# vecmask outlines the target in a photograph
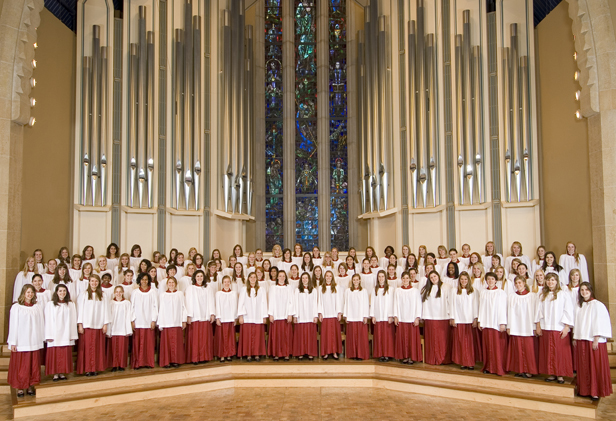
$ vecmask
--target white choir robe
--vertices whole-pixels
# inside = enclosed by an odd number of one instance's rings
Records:
[[[269,296],[270,282],[271,281],[265,280],[261,280],[263,281],[258,281],[259,285],[259,287],[264,289],[268,294]]]
[[[335,260],[335,262],[332,258],[332,264],[334,269],[333,271],[335,274],[338,273],[338,268],[341,263],[343,263],[342,259],[338,258],[340,259]]]
[[[378,292],[372,289],[370,303],[370,317],[374,317],[377,322],[384,322],[388,321],[390,317],[394,317],[394,296],[396,288],[392,288],[390,287],[385,295],[384,288],[378,288]]]
[[[323,258],[314,258],[313,256],[313,263],[315,267],[317,266],[321,266],[323,261]]]
[[[568,273],[563,268],[559,271],[557,271],[552,265],[551,267],[547,267],[544,271],[545,275],[552,273],[556,274],[563,289],[567,286],[569,282]]]
[[[132,294],[133,290],[138,288],[136,284],[134,283],[124,284],[126,283],[120,283],[122,284],[117,285],[122,287],[124,292],[123,293],[124,299],[130,301],[130,298]]]
[[[112,270],[108,269],[102,271],[98,271],[94,270],[94,274],[97,274],[102,280],[102,276],[106,273],[110,275],[111,279],[111,283],[113,284],[114,276],[114,274]]]
[[[458,259],[460,261],[459,268],[461,272],[462,270],[462,265],[464,268],[464,270],[467,270],[469,266],[470,262],[470,256],[468,257],[459,256]]]
[[[394,296],[394,310],[393,315],[398,318],[398,321],[402,323],[413,323],[418,318],[422,319],[422,306],[420,289],[414,288],[407,288],[401,287],[395,289]]]
[[[381,257],[379,260],[379,264],[380,268],[386,271],[387,271],[387,269],[388,265],[389,267],[390,261],[388,257]]]
[[[534,274],[538,269],[542,269],[544,262],[544,260],[539,260],[538,263],[536,259],[534,259],[531,264],[532,266],[530,269],[529,277],[534,278]]]
[[[443,276],[442,278],[442,282],[447,284],[452,287],[452,289],[456,290],[458,287],[458,278],[452,278],[448,276]]]
[[[535,320],[535,323],[539,322],[542,330],[558,331],[562,331],[565,325],[574,326],[574,317],[573,308],[570,297],[566,292],[560,291],[557,295],[556,299],[553,299],[553,292],[549,292],[545,300],[541,300],[541,294],[538,295],[538,302]]]
[[[274,317],[274,320],[286,320],[289,315],[295,316],[296,314],[294,303],[294,290],[290,285],[284,286],[276,285],[271,287],[269,292],[268,309],[268,314]]]
[[[480,291],[474,290],[474,292],[469,295],[467,290],[464,287],[459,295],[457,289],[452,290],[451,298],[449,303],[450,305],[450,317],[454,320],[456,324],[471,324],[474,320],[478,318],[479,310],[479,299]]]
[[[178,284],[176,289],[177,289],[182,292],[185,292],[192,283],[192,278],[188,276],[184,276],[180,279],[178,279]]]
[[[279,257],[273,257],[273,256],[269,258],[272,267],[274,267],[274,266],[278,267],[278,263],[283,259]]]
[[[141,261],[145,259],[142,257],[130,257],[130,266],[135,268],[139,268],[140,266]]]
[[[282,260],[277,264],[279,271],[285,271],[287,275],[288,276],[289,276],[290,270],[293,264],[296,264],[292,262],[286,262]]]
[[[60,280],[60,284],[65,285],[70,294],[71,300],[72,301],[76,303],[80,294],[81,291],[78,290],[78,285],[80,285],[75,282],[71,282],[65,283],[61,281]],[[50,300],[57,286],[57,284],[51,283],[49,284],[48,288],[44,288],[49,291],[50,291]],[[86,287],[87,289],[87,284]]]
[[[353,267],[355,268],[348,268],[347,273],[347,275],[352,277],[355,273],[360,271],[360,268],[357,266]]]
[[[110,301],[113,300],[114,296],[114,291],[115,287],[112,285],[108,287],[101,287],[102,289],[104,298],[108,300],[106,301]]]
[[[220,320],[222,324],[223,323],[229,323],[233,322],[237,319],[238,313],[238,296],[235,292],[231,291],[227,292],[221,290],[221,291],[216,292],[215,299],[215,312],[216,318]]]
[[[473,287],[475,291],[479,293],[479,297],[481,295],[481,291],[487,288],[487,286],[486,282],[481,280],[481,278],[473,278]]]
[[[448,320],[452,318],[449,311],[451,307],[450,303],[452,292],[452,287],[444,282],[441,286],[441,295],[438,299],[436,296],[438,292],[438,285],[433,285],[430,293],[425,301],[423,301],[422,308],[422,316],[424,320]],[[423,287],[427,289],[427,284]]]
[[[80,280],[81,279],[82,273],[81,269],[76,269],[70,268],[69,271],[69,275],[73,281],[74,282],[76,282]]]
[[[482,255],[482,262],[486,271],[487,272],[491,270],[492,268],[492,256],[486,255]],[[496,254],[500,257],[501,265],[504,265],[504,260],[502,254],[498,253]]]
[[[315,287],[310,294],[306,288],[302,294],[298,289],[294,291],[294,302],[295,316],[297,319],[297,323],[312,323],[315,317],[316,319],[319,313],[318,309],[318,292]]]
[[[575,319],[580,308],[579,303],[579,286],[577,287],[573,287],[569,290],[569,286],[563,287],[563,291],[567,293],[570,297],[573,309],[573,318],[575,321]]]
[[[504,288],[502,284],[498,287],[505,291],[507,295],[508,296],[512,294],[515,294],[516,289],[515,288],[515,284],[514,280],[508,279],[504,286]],[[528,285],[528,281],[527,279],[527,283]],[[529,287],[531,286],[530,284]]]
[[[131,295],[131,302],[135,316],[135,328],[140,328],[147,329],[151,328],[151,323],[157,321],[159,309],[159,296],[158,291],[153,287],[152,287],[146,292],[142,291],[140,288],[134,289]]]
[[[119,262],[119,258],[107,258],[107,267],[112,273],[113,275],[115,272],[115,268],[118,266]]]
[[[175,278],[179,280],[180,279],[185,276],[185,268],[186,264],[181,265],[183,266],[176,266],[176,274]]]
[[[226,276],[232,277],[234,269],[232,268],[223,268],[222,273],[221,273],[223,277]]]
[[[135,315],[130,301],[125,299],[122,301],[111,300],[110,304],[111,318],[111,322],[107,330],[107,337],[118,336],[128,336],[132,335],[133,331],[131,323],[135,320]]]
[[[351,276],[347,274],[346,276],[342,277],[337,276],[335,277],[335,281],[338,289],[339,286],[345,290],[349,288],[350,288],[351,284],[352,278]],[[364,288],[362,284],[362,288],[366,289]]]
[[[110,311],[109,302],[103,296],[103,300],[98,300],[95,293],[92,293],[92,300],[88,299],[88,292],[84,291],[79,297],[77,304],[77,323],[82,325],[85,330],[86,328],[93,329],[102,329],[104,325],[108,324],[110,321]]]
[[[403,272],[406,267],[406,264],[407,258],[403,257],[400,257],[397,261],[397,266],[402,268]]]
[[[130,266],[129,268],[122,268],[118,266],[114,268],[113,277],[113,282],[111,282],[115,285],[119,285],[123,282],[124,274],[129,269],[133,271],[133,278],[135,281],[137,277],[137,273],[134,268],[135,267]],[[162,278],[158,275],[158,271],[157,273],[157,278],[160,279]]]
[[[9,332],[7,342],[9,347],[16,346],[18,352],[36,351],[43,348],[44,339],[44,313],[42,307],[37,305],[29,306],[14,303],[11,308],[9,318]]]
[[[244,274],[247,279],[249,277],[247,276],[251,273],[255,272],[256,268],[256,266],[250,266],[250,267],[246,265],[245,267],[244,265]]]
[[[185,296],[187,317],[190,317],[193,322],[201,321],[205,322],[210,321],[211,316],[215,315],[215,296],[212,289],[204,287],[205,286],[190,285],[186,291]]]
[[[78,297],[87,289],[89,284],[89,280],[86,279],[82,280],[80,279],[76,281],[73,281],[75,293],[74,297],[71,292],[71,301],[76,302],[77,302]]]
[[[441,276],[446,273],[447,267],[447,266],[451,260],[450,258],[441,259],[437,258],[435,262],[435,269]],[[427,277],[427,274],[423,275]]]
[[[248,257],[246,256],[238,256],[240,257],[236,257],[236,262],[242,263],[245,267],[247,265],[248,261]]]
[[[347,322],[363,322],[364,318],[368,318],[370,314],[369,296],[367,290],[362,288],[362,290],[355,290],[347,289],[345,292],[345,297],[343,310],[343,314]]]
[[[37,263],[37,267],[39,275],[40,274],[45,273],[46,269],[46,264],[42,263]]]
[[[42,286],[45,289],[49,289],[49,286],[53,279],[55,275],[47,272],[42,274],[43,281]],[[70,273],[69,276],[70,278]]]
[[[292,264],[294,264],[298,266],[298,268],[301,267],[302,262],[303,260],[303,256],[297,257],[292,255],[291,260],[292,260]]]
[[[335,278],[337,274],[337,267],[331,266],[325,266],[323,265],[321,266],[323,275],[324,277],[327,271],[331,271]]]
[[[167,277],[166,270],[167,266],[161,267],[163,266],[159,266],[157,269],[157,279],[164,279]],[[135,278],[136,280],[136,275]]]
[[[337,285],[336,292],[332,292],[331,286],[326,286],[325,292],[322,291],[322,287],[318,287],[318,310],[319,314],[322,314],[323,318],[337,318],[339,314],[343,314],[344,296],[344,292]]]
[[[511,264],[513,260],[517,258],[518,259],[528,267],[526,268],[531,268],[531,262],[529,257],[525,255],[522,255],[518,256],[509,256],[505,259],[504,266],[505,270],[508,274],[512,272]],[[502,258],[501,261],[502,263]]]
[[[176,290],[173,292],[165,292],[160,295],[159,310],[157,322],[157,325],[161,331],[166,328],[181,327],[187,320],[187,316],[184,293],[180,291]]]
[[[93,269],[96,267],[97,263],[95,258],[91,259],[85,260],[82,260],[81,265],[82,269],[85,264],[89,263],[91,264]]]
[[[264,319],[268,317],[268,305],[266,295],[266,291],[260,289],[255,293],[255,288],[251,288],[250,295],[248,295],[246,286],[240,290],[238,302],[238,312],[237,310],[238,317],[242,315],[244,323],[255,324],[264,324]]]
[[[421,278],[416,277],[416,282],[412,282],[411,280],[410,286],[411,284],[412,288],[417,289],[421,293],[422,288],[426,285],[427,281],[427,280],[425,277]]]
[[[508,300],[507,329],[509,330],[509,334],[513,336],[524,336],[522,337],[534,336],[534,332],[536,328],[535,320],[537,304],[537,294],[530,292],[524,295],[516,293],[509,295]]]
[[[361,282],[362,288],[366,289],[369,291],[373,291],[376,285],[376,273],[372,272],[371,272],[367,274],[363,272],[360,272]]]
[[[593,341],[595,336],[599,336],[598,343],[605,343],[608,339],[612,337],[612,332],[609,313],[605,305],[596,299],[589,301],[585,301],[580,309],[577,313],[575,321],[575,326],[573,339],[580,340]]]
[[[50,290],[42,288],[41,289],[41,290],[36,292],[37,301],[37,305],[40,305],[42,308],[44,312],[45,310],[46,304],[52,300],[53,295]]]
[[[585,282],[590,282],[587,263],[585,256],[581,254],[578,254],[578,258],[579,262],[576,262],[575,257],[567,254],[562,254],[559,259],[559,265],[564,268],[565,275],[568,281],[569,274],[571,270],[576,268],[580,270],[581,280],[580,278],[580,283]]]
[[[26,272],[20,271],[17,275],[14,283],[13,296],[13,302],[17,302],[24,285],[31,284],[32,279],[35,272]]]
[[[206,278],[208,281],[208,285],[211,285],[217,291],[223,290],[222,289],[222,274],[220,273],[216,273],[215,276],[211,277],[206,272]]]
[[[486,288],[481,293],[479,306],[478,321],[481,327],[494,329],[498,331],[500,329],[500,325],[507,325],[507,293],[498,287],[492,290]]]
[[[299,285],[300,279],[299,277],[294,279],[289,276],[288,279],[288,283],[291,288],[296,289],[297,289]]]
[[[78,338],[77,321],[77,313],[75,304],[69,301],[68,303],[60,304],[56,306],[53,302],[48,302],[44,308],[45,320],[45,328],[44,332],[46,341],[52,340],[46,343],[48,347],[56,347],[73,346]]]

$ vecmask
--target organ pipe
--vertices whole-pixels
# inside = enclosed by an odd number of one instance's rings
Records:
[[[183,52],[184,48],[183,43],[183,31],[180,29],[175,29],[175,58],[174,62],[175,72],[175,88],[174,92],[175,110],[175,179],[175,199],[176,209],[180,208],[180,195],[182,172],[183,121]]]
[[[483,183],[482,150],[483,138],[482,121],[481,92],[480,77],[481,73],[480,60],[480,46],[473,46],[473,90],[474,104],[473,108],[474,114],[475,138],[474,159],[475,169],[475,173],[478,189],[479,203],[483,202]],[[471,193],[471,205],[473,202],[473,196]]]
[[[388,207],[388,172],[386,150],[386,143],[391,142],[388,138],[387,126],[388,116],[386,110],[386,106],[387,86],[386,82],[387,78],[387,63],[386,32],[385,27],[386,21],[386,17],[382,15],[378,19],[378,56],[379,78],[378,82],[379,114],[380,129],[378,150],[379,166],[379,183],[377,186],[377,200],[380,208],[380,197],[382,196],[385,211]]]
[[[138,159],[137,163],[139,207],[143,207],[143,197],[145,181],[145,154],[146,134],[145,130],[146,126],[146,95],[147,91],[146,80],[147,49],[146,40],[145,6],[139,6],[138,33],[138,74],[137,97],[138,107],[137,114],[138,118],[137,127],[137,147]]]
[[[187,211],[190,207],[190,196],[192,184],[192,155],[193,133],[192,121],[193,117],[193,104],[192,100],[193,94],[193,59],[192,8],[192,0],[186,0],[184,6],[184,57],[184,95],[183,102],[184,110],[183,114],[184,134],[183,138],[184,144],[183,168],[184,176],[184,190],[185,208]]]
[[[367,121],[367,127],[366,140],[368,154],[367,157],[368,193],[370,204],[370,211],[373,212],[378,209],[378,202],[375,203],[374,189],[375,185],[374,171],[375,167],[375,150],[373,141],[374,139],[374,121],[373,117],[374,109],[373,105],[376,100],[371,89],[372,83],[373,68],[372,63],[372,23],[370,20],[370,7],[366,7],[365,37],[365,67],[366,73],[364,86],[365,92],[365,105],[366,103],[365,117]]]
[[[238,19],[239,23],[237,29],[237,62],[238,66],[237,73],[237,80],[234,86],[238,87],[236,96],[238,103],[237,114],[238,118],[237,122],[238,126],[237,151],[237,162],[236,183],[238,196],[236,208],[239,214],[243,213],[243,202],[245,186],[244,184],[245,176],[245,164],[244,160],[246,136],[245,135],[246,111],[245,102],[246,98],[245,93],[245,81],[246,75],[245,68],[246,64],[245,51],[245,43],[244,26],[245,22],[244,15],[244,4],[242,0],[239,0],[239,15]]]
[[[252,171],[253,148],[254,118],[254,103],[253,99],[254,95],[253,87],[254,69],[253,44],[253,25],[248,25],[246,29],[246,100],[245,149],[244,159],[245,165],[245,179],[244,183],[246,191],[246,213],[251,215],[252,211],[253,176]]]
[[[511,56],[510,60],[511,72],[511,85],[512,115],[511,122],[512,128],[513,158],[513,174],[515,179],[517,199],[519,203],[521,199],[520,188],[521,190],[521,176],[520,153],[519,149],[520,143],[520,129],[519,125],[520,117],[520,96],[518,46],[517,23],[511,24],[511,46],[510,52]]]
[[[426,37],[427,84],[428,92],[429,116],[429,135],[427,141],[427,151],[429,174],[429,178],[432,196],[432,204],[436,207],[436,172],[435,149],[435,145],[437,129],[436,122],[437,111],[436,106],[436,53],[434,43],[434,34],[428,34]]]
[[[427,173],[425,153],[427,141],[426,118],[426,83],[425,54],[424,5],[424,0],[417,0],[417,47],[416,58],[417,70],[416,75],[417,79],[418,99],[418,145],[419,143],[418,152],[419,182],[421,186],[423,207],[427,207]]]
[[[101,206],[106,206],[107,188],[107,123],[107,114],[108,106],[107,102],[108,80],[108,51],[107,47],[101,47],[101,125],[100,148],[100,175],[101,197]]]
[[[229,212],[229,201],[231,198],[231,191],[232,187],[231,183],[232,173],[231,155],[232,149],[230,144],[231,136],[231,117],[230,113],[231,107],[231,91],[230,84],[231,54],[224,54],[225,51],[230,51],[231,45],[231,40],[230,13],[226,8],[223,12],[223,62],[222,80],[223,90],[222,98],[223,118],[222,142],[223,148],[223,156],[225,167],[223,177],[223,185],[224,207],[225,212]]]
[[[510,92],[511,86],[510,79],[509,48],[505,47],[503,50],[503,103],[504,117],[503,115],[504,128],[503,132],[504,136],[504,143],[506,146],[505,158],[506,170],[506,198],[509,203],[511,200],[511,163],[511,151],[512,147],[511,142],[511,113]]]
[[[472,95],[473,97],[472,82],[472,56],[470,30],[470,11],[466,9],[463,13],[463,43],[462,47],[463,63],[463,88],[464,108],[465,130],[465,172],[470,203],[473,204],[473,194],[474,174],[472,162],[473,162],[473,143],[475,135],[474,129]]]
[[[408,26],[408,57],[409,79],[409,100],[410,104],[409,109],[408,129],[409,139],[409,150],[410,154],[409,159],[411,175],[412,197],[413,208],[417,208],[417,177],[418,173],[417,160],[417,116],[416,112],[417,108],[416,103],[417,99],[416,84],[416,42],[415,21],[409,21]]]
[[[529,109],[529,82],[528,57],[524,56],[520,58],[520,64],[522,76],[522,99],[521,103],[522,119],[522,157],[524,165],[524,176],[526,191],[526,201],[531,200],[530,179],[530,163],[529,142],[528,142],[531,130],[530,126]]]
[[[202,169],[201,166],[201,141],[202,137],[201,126],[201,21],[199,16],[193,16],[193,42],[194,88],[194,117],[193,121],[194,147],[194,170],[193,177],[194,181],[195,207],[196,211],[200,209],[200,177]]]
[[[146,177],[147,183],[147,204],[148,208],[152,208],[153,204],[153,182],[154,160],[154,139],[156,135],[154,124],[155,103],[154,98],[154,85],[156,81],[155,73],[154,35],[152,31],[147,32],[147,126],[146,141],[147,147],[145,152],[146,160],[145,164],[147,169]]]
[[[129,192],[129,206],[134,206],[135,186],[135,182],[137,174],[137,105],[138,65],[138,45],[134,43],[130,43],[130,73],[129,102],[129,125],[130,129],[129,138],[129,165],[130,169]]]
[[[358,122],[358,131],[360,163],[360,175],[361,179],[360,183],[361,211],[362,214],[366,213],[366,201],[368,189],[367,183],[369,178],[367,172],[367,164],[366,160],[367,156],[366,143],[366,129],[368,122],[364,115],[365,110],[364,97],[364,79],[365,75],[364,56],[364,46],[365,44],[364,31],[358,31],[357,63],[358,105],[357,112],[359,117]]]
[[[93,28],[91,78],[91,97],[91,104],[89,108],[91,116],[91,157],[90,161],[91,165],[91,193],[92,205],[96,206],[97,190],[97,184],[99,173],[98,155],[100,138],[100,103],[101,77],[100,68],[101,64],[100,55],[100,26],[94,24]]]
[[[465,191],[464,187],[466,179],[465,176],[464,155],[465,135],[465,123],[463,109],[463,93],[462,82],[463,78],[462,71],[462,52],[463,36],[458,34],[455,39],[455,68],[456,90],[456,112],[457,142],[457,163],[458,171],[459,193],[459,200],[460,204],[465,204]]]
[[[87,205],[87,193],[89,181],[90,157],[90,91],[91,69],[91,57],[84,57],[83,60],[82,83],[83,94],[82,111],[82,155],[82,205]]]

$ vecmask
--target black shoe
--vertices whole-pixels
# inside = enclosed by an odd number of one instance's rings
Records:
[[[24,395],[24,391],[22,390],[18,390],[17,393],[17,397],[23,397]]]
[[[61,379],[60,378],[58,375],[54,375],[53,379],[52,380],[53,382],[57,382]]]
[[[257,356],[254,358],[255,362],[259,362],[260,361],[260,357],[258,356]]]
[[[88,377],[92,376],[92,373],[91,372],[87,372],[86,371],[85,376]]]
[[[92,372],[92,376],[98,376],[99,373],[97,372]]]
[[[191,364],[196,365],[194,366],[201,364],[198,362],[194,362]]]
[[[178,368],[180,365],[181,364],[173,363],[171,364],[173,368]]]
[[[250,357],[247,357],[247,362],[252,362],[252,357],[248,356]],[[277,359],[274,360],[277,361]]]
[[[333,356],[334,360],[339,360],[339,356]]]
[[[121,372],[125,371],[125,368],[121,367],[118,367],[118,370]]]
[[[524,376],[520,373],[518,373],[514,375],[516,376],[514,377],[522,377]]]
[[[592,396],[590,397],[591,401],[593,401],[594,402],[599,400],[600,398],[597,396]]]
[[[470,366],[472,367],[467,367],[467,370],[471,370],[470,371],[474,370],[474,366]]]
[[[411,365],[414,364],[414,361],[410,359],[409,359],[407,363],[407,364]]]
[[[549,377],[544,380],[547,382],[552,382],[556,381],[556,378],[554,377]]]
[[[227,359],[226,360],[230,362],[232,361],[232,357],[227,357]]]
[[[385,358],[386,357],[381,357],[380,356],[379,361],[382,362],[386,361]]]
[[[329,355],[326,355],[322,356],[323,361],[324,360],[327,360],[329,357]]]
[[[465,370],[468,368],[465,366],[461,366],[460,368],[461,370]]]
[[[67,378],[67,377],[63,375],[61,375],[60,374],[59,379],[63,381],[68,379]]]
[[[389,361],[389,358],[388,357],[384,357],[384,360],[382,361],[387,362]]]
[[[557,383],[560,384],[564,384],[565,383],[564,379],[560,380],[557,380]]]
[[[117,367],[113,367],[111,370],[111,372],[117,372],[118,368],[117,370]]]
[[[167,365],[162,368],[166,368],[165,369],[171,368],[171,365]]]
[[[28,389],[26,393],[30,396],[35,396],[36,393],[34,387],[32,386],[29,388]]]
[[[483,374],[489,374],[489,371],[484,369],[483,372]]]

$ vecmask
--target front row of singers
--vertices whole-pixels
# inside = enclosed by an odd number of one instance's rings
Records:
[[[113,297],[102,290],[99,276],[91,274],[87,287],[73,304],[67,285],[58,283],[49,301],[30,284],[25,285],[11,310],[8,342],[11,352],[8,379],[10,385],[18,390],[18,395],[35,394],[34,385],[40,383],[40,366],[45,365],[46,375],[53,375],[53,381],[66,380],[66,374],[73,372],[73,347],[77,344],[76,373],[92,376],[109,368],[122,371],[127,367],[129,339],[132,335],[132,369],[154,368],[155,350],[158,341],[159,365],[167,368],[186,363],[200,364],[218,357],[222,363],[235,356],[257,362],[264,356],[287,360],[292,356],[311,360],[315,357],[338,359],[343,351],[341,321],[345,320],[346,358],[358,359],[379,358],[382,362],[393,358],[409,365],[420,360],[432,365],[455,363],[472,371],[477,361],[483,362],[483,372],[503,375],[510,371],[525,379],[540,373],[547,375],[546,381],[562,383],[577,370],[578,394],[596,399],[612,394],[606,339],[611,337],[610,317],[604,304],[595,299],[591,284],[583,281],[575,301],[561,289],[558,275],[551,273],[546,276],[545,285],[537,294],[531,293],[523,275],[514,278],[515,293],[508,296],[504,288],[497,285],[497,275],[491,272],[485,275],[486,286],[473,282],[466,272],[461,273],[456,287],[442,281],[437,271],[431,271],[423,288],[417,287],[407,272],[403,272],[400,287],[389,286],[384,270],[378,271],[376,286],[370,290],[363,288],[360,274],[353,275],[349,285],[337,285],[333,273],[328,270],[321,285],[313,285],[309,273],[303,273],[297,288],[290,286],[285,271],[280,271],[268,291],[252,272],[237,294],[228,275],[223,277],[221,290],[199,269],[184,292],[177,290],[177,281],[172,277],[167,280],[167,290],[159,293],[148,273],[139,274],[135,286],[119,285],[113,288]],[[423,320],[424,360],[422,353],[420,324]],[[236,323],[239,323],[239,340],[236,347]],[[318,321],[320,325],[320,350],[317,341]],[[269,320],[267,347],[265,331]],[[372,327],[372,353],[369,345]]]

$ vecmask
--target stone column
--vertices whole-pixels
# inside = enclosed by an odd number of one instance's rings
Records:
[[[283,6],[282,14],[283,18],[282,31],[283,43],[282,48],[283,60],[283,191],[284,195],[283,216],[284,225],[283,229],[284,241],[283,248],[293,248],[295,241],[296,208],[295,197],[295,91],[295,49],[294,36],[295,32],[294,9],[294,0],[282,0]]]
[[[329,250],[331,246],[330,223],[330,182],[331,176],[330,172],[329,115],[329,29],[328,21],[329,0],[318,0],[317,7],[317,43],[316,47],[317,67],[317,107],[318,183],[318,219],[319,247],[323,250]]]
[[[255,240],[256,247],[265,250],[265,246],[266,242],[265,237],[266,226],[265,217],[265,193],[266,189],[265,182],[266,167],[265,144],[265,53],[264,0],[258,0],[256,7],[256,14],[254,36],[254,103],[252,104],[254,111],[254,154],[253,158],[254,166],[253,172],[254,176],[253,181],[253,208],[256,222],[255,235]]]

